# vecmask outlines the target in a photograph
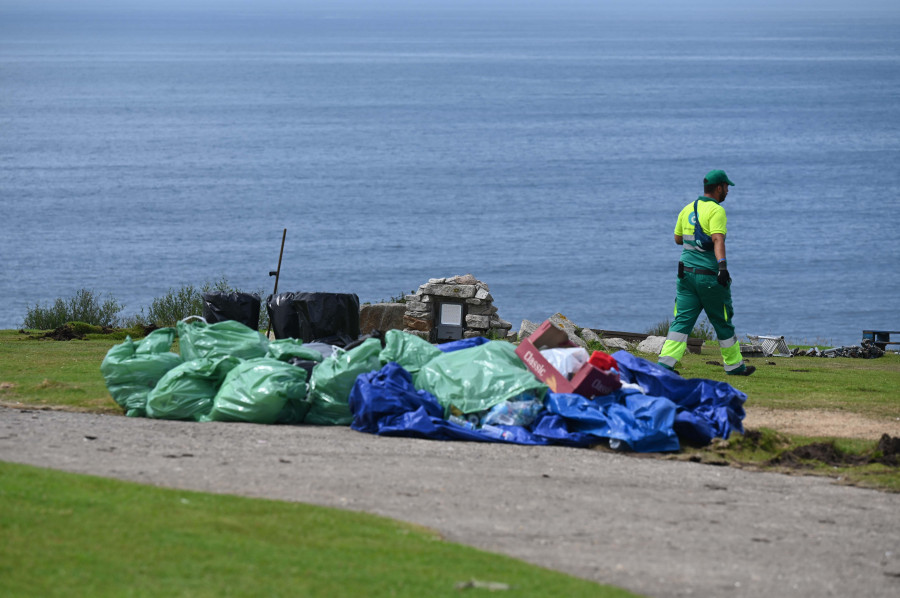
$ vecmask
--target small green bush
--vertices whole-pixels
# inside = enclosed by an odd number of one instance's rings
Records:
[[[140,316],[136,316],[126,321],[132,325],[141,323],[159,326],[173,326],[179,321],[189,316],[203,314],[203,302],[202,295],[209,292],[226,293],[245,292],[231,286],[223,275],[219,280],[205,283],[201,286],[187,285],[177,289],[171,288],[164,296],[153,299],[145,317],[142,308]],[[268,315],[264,304],[261,305],[258,329],[265,330],[268,325]],[[266,296],[264,291],[255,291],[264,301]]]
[[[147,323],[154,324],[158,326],[173,326],[180,320],[190,315],[202,315],[202,302],[201,291],[192,285],[185,285],[178,289],[171,288],[164,296],[153,299],[149,307],[147,317]]]
[[[88,325],[104,327],[114,327],[119,323],[118,313],[125,307],[120,304],[112,297],[107,297],[104,301],[91,289],[79,289],[73,296],[66,299],[62,298],[57,298],[52,305],[42,306],[38,304],[28,308],[22,327],[29,329],[51,330],[70,322],[78,322]]]
[[[149,325],[160,327],[173,326],[180,320],[193,315],[202,315],[203,309],[202,293],[210,292],[233,293],[242,291],[232,287],[224,276],[218,280],[205,283],[201,286],[187,285],[177,288],[171,288],[164,296],[153,299],[148,309],[141,308],[139,313],[127,316],[117,316],[124,307],[111,297],[102,301],[93,290],[81,289],[70,298],[57,298],[52,304],[45,306],[38,304],[28,308],[26,316],[21,327],[27,329],[52,330],[69,323],[80,334],[96,334],[101,332],[100,328],[123,328],[144,335],[143,328]],[[259,331],[268,328],[269,320],[265,305],[266,291],[261,289],[254,292],[262,299],[258,327]]]

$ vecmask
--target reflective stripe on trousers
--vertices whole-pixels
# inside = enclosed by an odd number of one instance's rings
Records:
[[[725,372],[738,369],[744,365],[737,337],[733,336],[731,338],[719,341],[720,345],[720,351],[723,359]]]
[[[662,364],[673,369],[683,355],[687,347],[688,335],[674,331],[670,329],[666,340],[660,353],[658,363]]]

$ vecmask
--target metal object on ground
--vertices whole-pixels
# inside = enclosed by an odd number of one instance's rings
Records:
[[[862,358],[869,359],[882,357],[885,352],[872,339],[864,339],[860,346],[844,346],[818,351],[817,356],[826,357],[839,357]]]
[[[757,344],[746,344],[742,343],[740,346],[741,355],[744,357],[762,357],[766,356],[761,345]]]
[[[876,346],[882,350],[887,350],[887,345],[900,345],[900,341],[891,341],[891,334],[900,334],[900,331],[870,330],[863,330],[863,340],[872,340]]]
[[[792,354],[784,339],[784,336],[752,336],[748,335],[748,339],[753,343],[761,346],[764,356],[792,357]]]

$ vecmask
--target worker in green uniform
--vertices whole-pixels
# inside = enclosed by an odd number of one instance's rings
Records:
[[[674,231],[675,243],[684,247],[679,263],[675,315],[658,360],[659,365],[672,370],[687,348],[688,337],[702,311],[705,312],[717,335],[726,374],[750,376],[757,368],[744,364],[732,320],[733,310],[730,286],[732,281],[727,268],[725,245],[727,218],[722,204],[734,184],[723,170],[712,170],[704,177],[704,195],[686,206],[679,214]]]

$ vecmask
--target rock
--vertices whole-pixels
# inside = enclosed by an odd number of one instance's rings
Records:
[[[361,306],[359,317],[360,319],[360,331],[365,334],[369,333],[373,330],[385,331],[393,329],[403,329],[405,326],[403,321],[406,310],[406,304],[400,303],[381,303]]]
[[[611,352],[617,350],[622,350],[631,351],[631,344],[624,339],[620,338],[605,338],[601,340],[603,345],[607,348],[607,352]]]
[[[407,308],[404,313],[410,317],[418,319],[433,320],[434,316],[432,309],[419,310],[415,310]]]
[[[467,274],[465,275],[460,275],[447,279],[446,282],[454,284],[463,285],[476,285],[479,281],[471,274]]]
[[[587,343],[573,332],[574,333],[568,334],[569,340],[573,342],[576,345],[585,349],[587,349]]]
[[[584,328],[581,332],[581,336],[587,343],[602,342],[602,340],[600,336],[592,330],[588,328]]]
[[[467,315],[465,318],[466,327],[471,328],[486,329],[490,328],[491,324],[491,320],[489,316],[483,315]]]
[[[661,336],[649,336],[637,345],[636,351],[646,353],[659,355],[667,337]]]
[[[498,316],[494,315],[491,320],[491,324],[492,328],[501,329],[507,331],[511,329],[513,325],[509,322],[501,319]]]
[[[586,349],[588,344],[576,334],[576,325],[570,320],[560,313],[556,313],[548,319],[552,322],[564,331],[565,331],[570,341],[576,345]]]
[[[567,332],[572,331],[573,333],[576,327],[574,323],[561,313],[556,313],[549,318],[549,320],[560,328]]]
[[[532,322],[528,320],[523,320],[521,323],[517,338],[520,341],[526,338],[535,332],[539,325]]]
[[[403,322],[406,328],[430,333],[432,326],[432,321],[424,319],[412,317],[408,315],[403,315]]]
[[[423,292],[429,294],[441,297],[449,297],[465,299],[475,297],[476,291],[476,287],[473,285],[430,284],[424,286]]]
[[[463,333],[463,338],[473,338],[477,337],[484,336],[484,333],[482,331],[474,330],[465,330]]]
[[[411,312],[419,312],[417,311],[425,312],[430,311],[431,307],[429,304],[423,301],[408,301],[406,304],[406,311]]]
[[[477,299],[489,301],[493,301],[493,298],[489,291],[476,287],[476,292],[474,296]]]
[[[481,304],[479,305],[469,305],[467,313],[473,315],[483,315],[490,316],[496,313],[496,308],[489,304]]]

